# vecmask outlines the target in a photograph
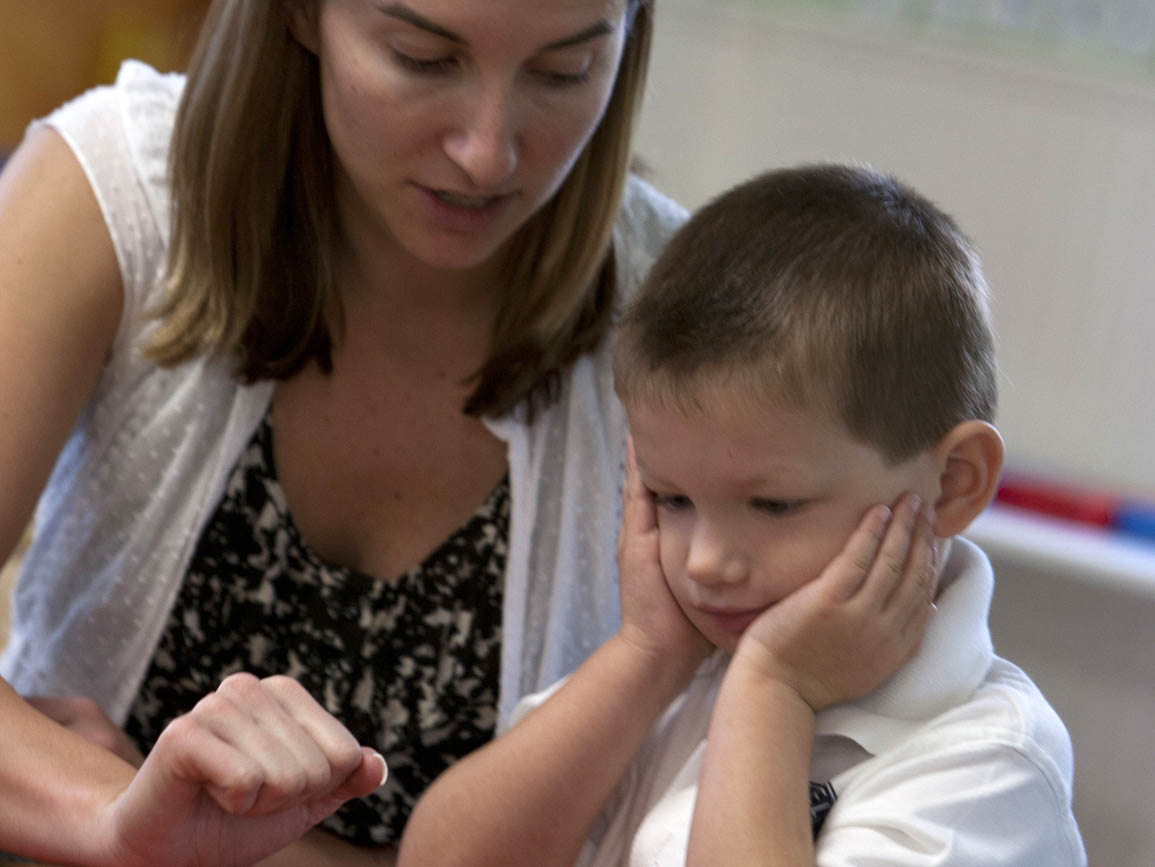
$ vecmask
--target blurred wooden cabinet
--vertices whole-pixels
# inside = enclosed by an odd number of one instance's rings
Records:
[[[178,69],[184,66],[209,0],[0,0],[0,153],[17,145],[28,122],[95,84],[112,80],[122,59],[134,56],[163,69]]]

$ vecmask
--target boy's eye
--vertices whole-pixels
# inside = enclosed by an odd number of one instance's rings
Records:
[[[786,515],[798,510],[803,505],[803,501],[793,500],[781,500],[765,498],[752,498],[751,503],[752,507],[761,512],[771,515],[779,516]]]
[[[684,510],[692,507],[692,503],[687,496],[680,495],[653,493],[653,500],[656,508],[661,510],[672,511]]]

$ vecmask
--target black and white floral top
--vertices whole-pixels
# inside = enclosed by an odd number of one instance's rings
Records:
[[[306,545],[293,522],[274,468],[271,423],[266,415],[231,474],[222,500],[202,533],[181,590],[126,725],[127,732],[146,753],[164,726],[232,673],[243,670],[262,676],[281,673],[294,677],[362,742],[384,754],[391,771],[386,786],[369,797],[348,803],[322,825],[354,844],[377,845],[397,842],[417,797],[447,765],[491,739],[495,730],[501,644],[502,587],[509,527],[508,475],[466,523],[413,570],[395,580],[382,580],[321,561]]]

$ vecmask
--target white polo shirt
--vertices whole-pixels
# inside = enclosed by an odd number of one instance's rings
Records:
[[[859,702],[831,708],[818,716],[810,780],[831,783],[837,797],[815,841],[818,867],[871,864],[910,867],[917,865],[1055,867],[1086,864],[1086,856],[1071,807],[1073,756],[1069,736],[1055,712],[1022,670],[993,654],[987,621],[994,579],[987,558],[974,544],[956,538],[942,576],[937,610],[917,656],[878,690]],[[683,865],[710,717],[728,658],[719,654],[706,661],[687,690],[660,718],[604,811],[579,860],[580,865]]]

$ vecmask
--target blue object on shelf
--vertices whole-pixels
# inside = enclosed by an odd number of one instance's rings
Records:
[[[1115,516],[1115,527],[1120,532],[1150,540],[1155,542],[1155,505],[1143,503],[1122,503]]]

